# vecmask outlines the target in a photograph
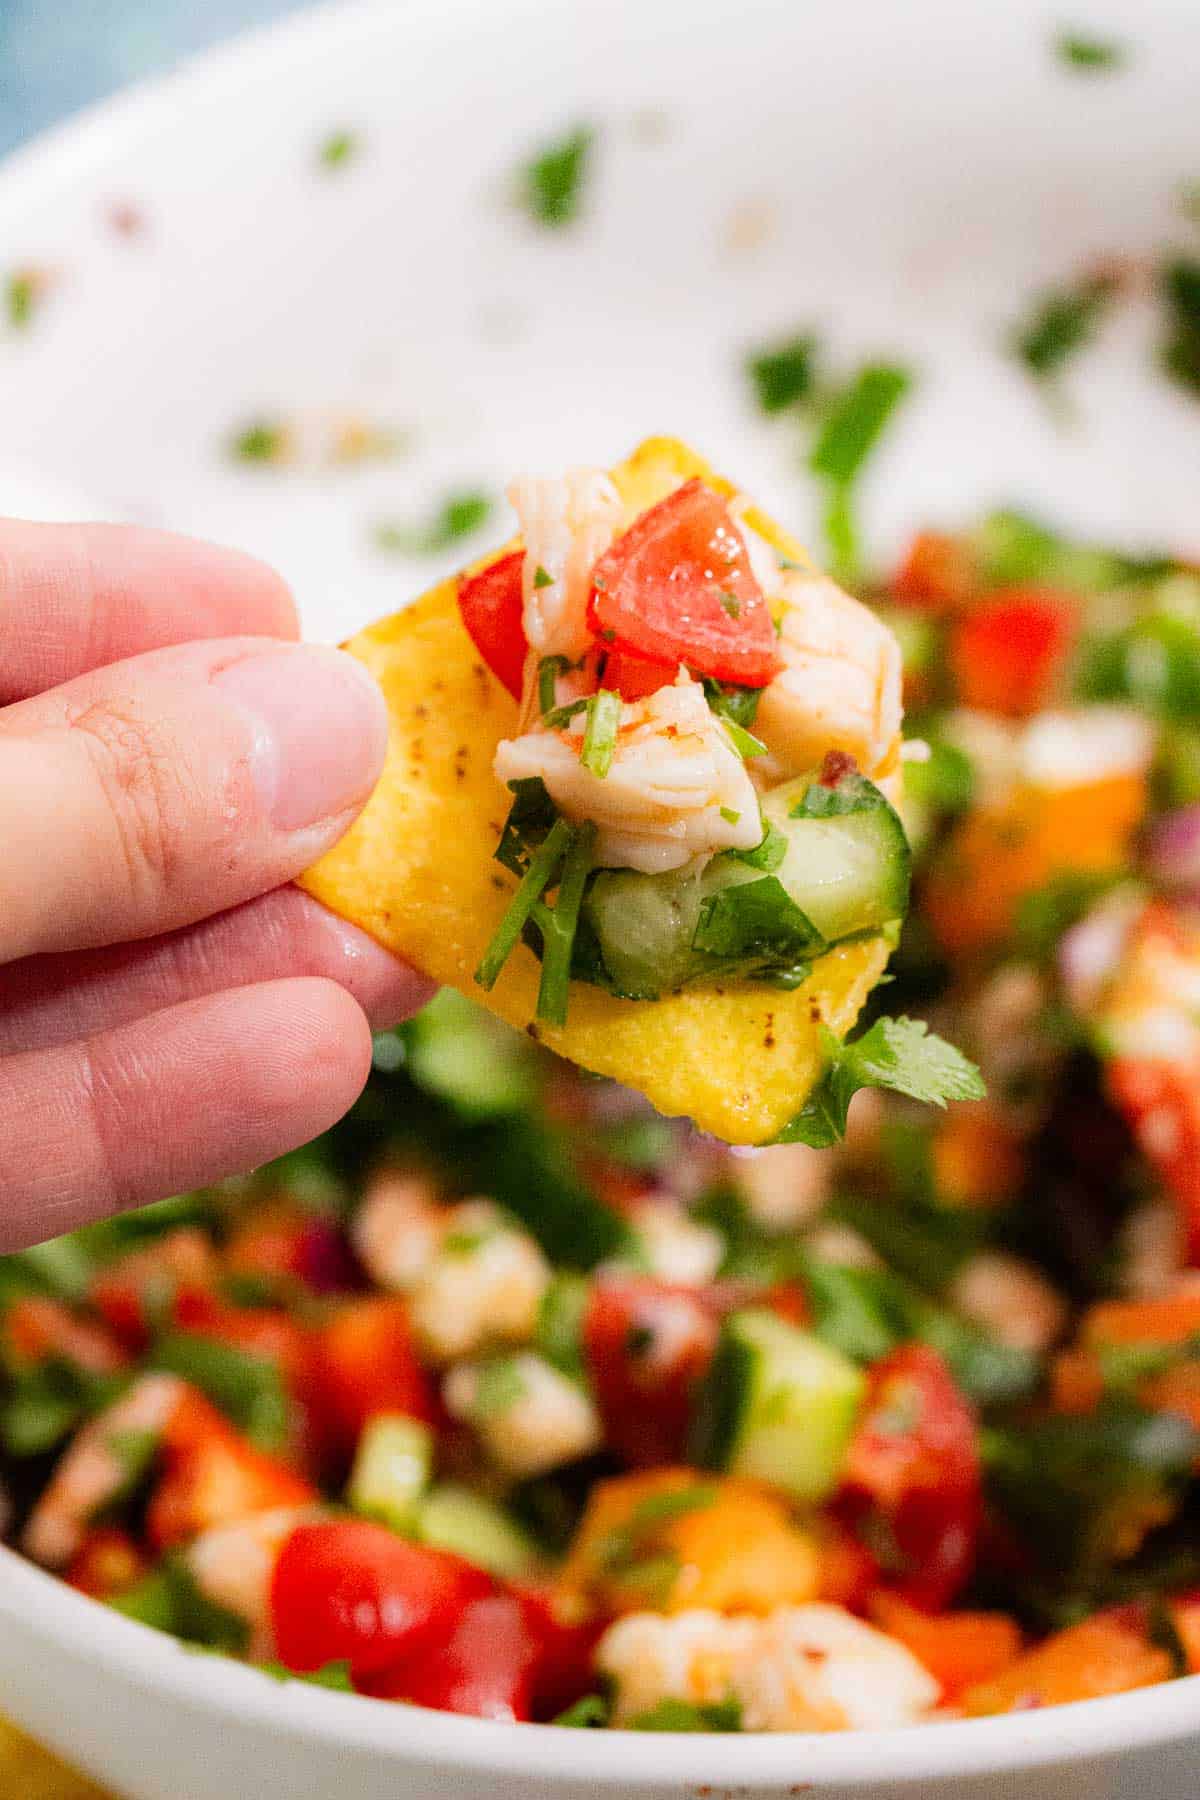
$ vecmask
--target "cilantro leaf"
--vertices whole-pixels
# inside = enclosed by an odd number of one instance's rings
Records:
[[[1177,384],[1200,396],[1200,259],[1180,256],[1168,263],[1162,272],[1161,289],[1168,316],[1168,334],[1162,348],[1163,367]]]
[[[859,569],[858,532],[854,514],[853,491],[868,458],[893,415],[912,385],[912,373],[897,365],[868,363],[833,399],[808,459],[810,472],[826,485],[825,533],[835,572],[844,580],[856,579]]]
[[[361,138],[353,131],[342,129],[333,132],[322,141],[318,153],[319,166],[328,171],[340,170],[356,157],[361,147]]]
[[[491,497],[481,490],[469,489],[449,493],[442,499],[427,522],[419,525],[406,525],[396,522],[384,522],[375,528],[375,543],[379,549],[417,556],[437,554],[479,531],[491,516],[493,505]]]
[[[277,419],[262,418],[253,420],[236,432],[230,444],[230,453],[237,461],[268,464],[277,464],[285,461],[290,453],[291,447],[290,433],[285,423]]]
[[[1090,74],[1115,72],[1125,67],[1129,59],[1128,47],[1121,42],[1070,29],[1063,29],[1056,35],[1053,46],[1055,54],[1060,63],[1073,70]]]
[[[746,369],[760,409],[767,414],[774,414],[785,410],[806,398],[812,390],[814,378],[814,363],[817,341],[812,334],[799,335],[761,350],[747,358]]]
[[[596,133],[589,125],[580,125],[562,137],[543,146],[518,172],[519,197],[525,209],[537,223],[552,230],[572,224],[578,216],[591,162]]]
[[[918,1101],[944,1106],[950,1100],[981,1099],[986,1091],[978,1070],[958,1049],[928,1030],[922,1021],[884,1016],[854,1041],[840,1041],[823,1026],[822,1039],[827,1061],[825,1072],[800,1112],[780,1134],[780,1142],[803,1142],[818,1148],[830,1147],[844,1136],[850,1100],[860,1088],[869,1086],[894,1091]]]
[[[716,716],[746,729],[753,725],[763,689],[721,683],[707,676],[701,679],[708,707]]]
[[[597,1729],[607,1726],[610,1712],[609,1703],[600,1694],[591,1694],[581,1698],[549,1722],[555,1726],[570,1728]]]
[[[697,1705],[671,1697],[665,1697],[654,1706],[627,1721],[627,1728],[636,1731],[680,1732],[737,1732],[742,1730],[742,1709],[739,1701],[733,1698],[720,1702]]]
[[[292,1670],[280,1661],[269,1661],[252,1665],[262,1674],[281,1683],[298,1682],[339,1692],[351,1693],[355,1691],[351,1680],[349,1662],[343,1661],[330,1661],[310,1673],[300,1673]]]
[[[1048,381],[1058,376],[1071,358],[1090,344],[1109,310],[1115,294],[1114,282],[1107,276],[1088,277],[1075,286],[1046,291],[1034,300],[1026,316],[1010,333],[1010,350],[1036,380]]]
[[[149,1363],[152,1368],[179,1376],[201,1390],[261,1449],[277,1451],[286,1439],[290,1416],[290,1404],[279,1364],[228,1343],[183,1330],[173,1330],[158,1341]]]
[[[720,889],[703,900],[699,920],[692,940],[693,948],[723,958],[782,957],[789,962],[801,960],[823,945],[823,939],[775,874],[765,874],[754,880]]]

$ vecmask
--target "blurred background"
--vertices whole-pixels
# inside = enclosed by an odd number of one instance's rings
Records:
[[[297,0],[209,0],[201,7],[184,0],[62,0],[50,7],[37,0],[0,0],[0,153],[18,145],[34,133],[124,85],[164,69],[186,53],[206,47],[237,30],[267,22],[297,8]]]

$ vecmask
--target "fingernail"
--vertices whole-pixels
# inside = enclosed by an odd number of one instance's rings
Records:
[[[366,800],[382,769],[387,740],[387,715],[383,696],[367,672],[346,653],[320,646],[276,647],[228,666],[214,677],[215,685],[251,720],[252,772],[264,809],[281,831],[297,831],[341,814]]]

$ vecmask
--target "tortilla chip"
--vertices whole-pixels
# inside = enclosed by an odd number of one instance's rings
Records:
[[[496,744],[516,730],[516,702],[484,666],[461,622],[452,578],[402,612],[358,634],[346,647],[375,675],[388,701],[392,730],[385,771],[367,807],[345,838],[300,881],[310,893],[436,981],[453,986],[570,1060],[641,1090],[664,1115],[688,1115],[702,1128],[734,1145],[771,1141],[801,1108],[822,1069],[818,1025],[844,1036],[887,963],[889,950],[880,937],[848,943],[821,956],[810,980],[790,993],[760,984],[689,990],[654,1001],[623,1001],[585,983],[571,983],[568,1023],[559,1029],[535,1020],[540,966],[529,948],[518,944],[490,994],[479,989],[472,976],[513,894],[515,879],[492,858],[512,796],[491,771]],[[694,474],[726,496],[737,491],[690,451],[668,439],[651,439],[613,474],[632,518]],[[802,547],[754,509],[746,509],[745,520],[789,560],[808,562]]]

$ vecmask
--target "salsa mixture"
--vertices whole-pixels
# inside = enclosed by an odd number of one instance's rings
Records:
[[[322,1140],[243,1180],[169,1201],[0,1261],[0,1492],[8,1541],[94,1598],[201,1649],[242,1657],[270,1674],[492,1719],[669,1731],[836,1730],[995,1714],[1117,1693],[1200,1671],[1200,721],[1200,574],[1179,564],[1072,544],[1008,513],[957,536],[923,533],[868,599],[902,645],[908,733],[928,749],[899,765],[892,798],[830,809],[856,825],[877,924],[904,911],[877,878],[897,812],[913,853],[913,902],[873,1013],[831,1062],[806,1141],[736,1151],[563,1062],[451,991],[377,1048],[375,1073],[354,1112]],[[600,692],[646,707],[696,688],[708,719],[723,687],[751,688],[766,666],[696,668],[632,697],[659,645],[637,643],[575,705],[570,670],[538,661],[529,735],[579,737],[570,770],[509,743],[513,780],[539,780],[565,816],[588,755],[617,756]],[[895,1089],[896,1023],[878,1005],[925,1018],[980,1064],[988,1094],[932,1115]],[[622,993],[659,983],[679,945],[636,896],[591,889],[589,955]],[[771,838],[740,785],[707,851],[745,859]],[[882,772],[865,749],[823,784],[830,796]],[[662,858],[605,880],[672,881]],[[813,823],[812,806],[772,820],[782,836]],[[757,718],[733,722],[776,751],[760,702]],[[620,571],[605,602],[620,630]],[[811,952],[789,942],[779,974]],[[767,617],[763,656],[783,654]]]

